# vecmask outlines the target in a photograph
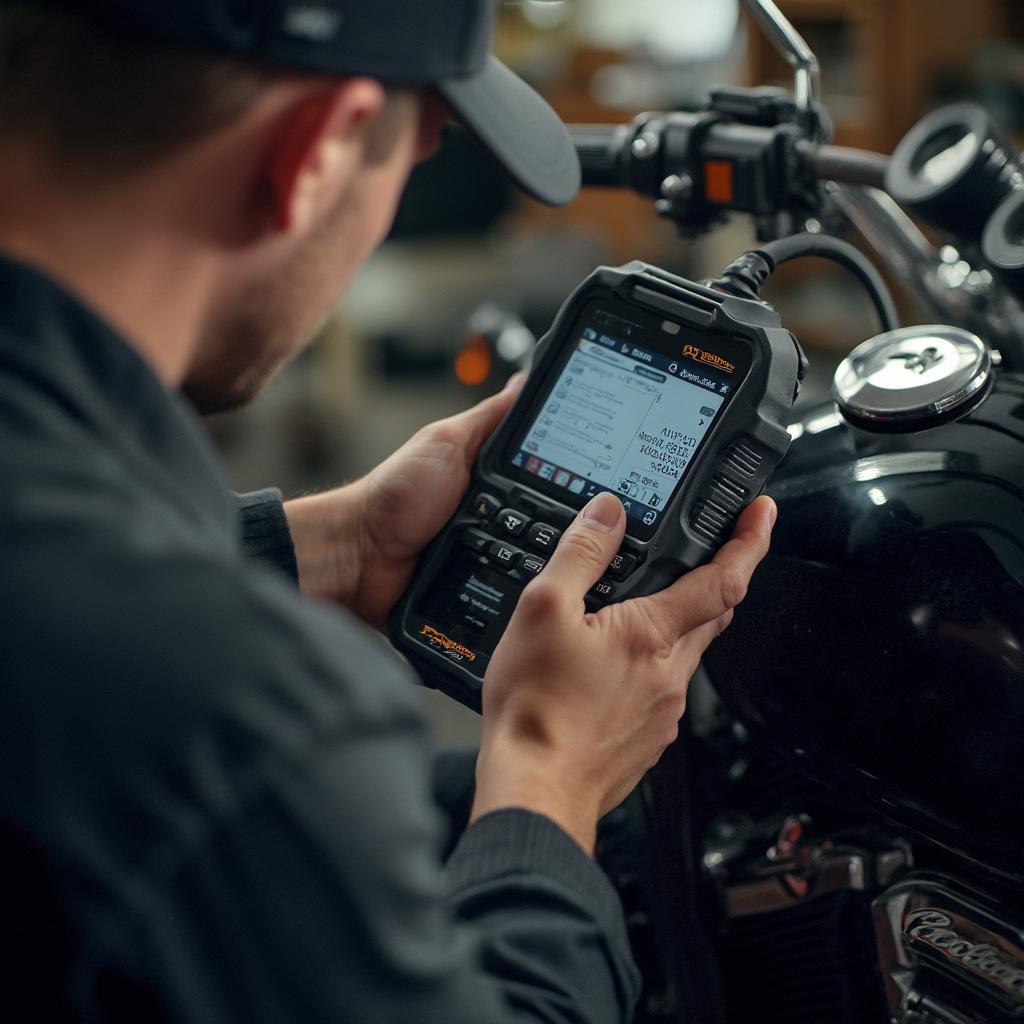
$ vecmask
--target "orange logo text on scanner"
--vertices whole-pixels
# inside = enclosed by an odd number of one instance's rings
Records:
[[[730,374],[735,371],[735,365],[717,354],[701,349],[694,345],[686,344],[683,349],[683,357],[690,358],[699,363],[710,366]]]
[[[453,640],[441,632],[428,625],[423,625],[419,633],[431,644],[437,646],[447,652],[461,656],[471,661],[476,660],[476,653]]]

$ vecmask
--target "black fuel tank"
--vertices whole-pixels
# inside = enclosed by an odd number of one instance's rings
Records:
[[[712,679],[732,710],[751,728],[765,731],[806,763],[809,771],[926,837],[1024,879],[1024,375],[1001,374],[988,398],[966,418],[917,433],[884,435],[852,427],[829,405],[815,409],[792,428],[794,444],[768,489],[781,509],[770,552],[729,630],[715,643],[704,661]]]

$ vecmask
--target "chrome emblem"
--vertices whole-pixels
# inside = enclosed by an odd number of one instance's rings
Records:
[[[905,369],[919,374],[923,374],[934,366],[944,358],[944,354],[935,346],[928,346],[918,353],[899,353],[888,356],[890,359],[903,360]]]
[[[907,1022],[933,1019],[973,1021],[1024,1020],[1024,922],[1011,916],[988,895],[967,888],[949,876],[919,873],[910,875],[881,893],[873,902],[880,965],[892,1021]],[[931,1008],[922,1017],[922,1005]]]
[[[996,939],[983,929],[951,914],[929,907],[925,907],[907,914],[903,923],[904,938],[922,943],[980,976],[1019,999],[1024,999],[1024,964],[1019,957],[1011,957],[1006,949],[996,945]],[[963,933],[966,929],[974,933],[968,938]],[[978,938],[986,938],[991,941],[971,941]]]

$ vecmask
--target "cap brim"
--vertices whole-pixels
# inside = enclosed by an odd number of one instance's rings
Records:
[[[483,68],[474,75],[441,83],[436,87],[458,116],[500,162],[523,190],[544,203],[559,206],[572,202],[580,189],[581,173],[579,160],[564,123],[543,98],[495,57],[489,56]]]

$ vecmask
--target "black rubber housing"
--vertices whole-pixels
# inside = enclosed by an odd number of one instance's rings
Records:
[[[979,243],[986,222],[994,210],[1012,190],[1022,184],[1020,158],[1009,139],[983,108],[969,103],[959,103],[940,108],[920,120],[901,141],[890,159],[885,176],[885,189],[901,205],[915,211],[937,227],[961,239]],[[961,157],[939,178],[931,179],[922,172],[929,159],[955,145],[963,146]]]
[[[1018,298],[1024,301],[1024,189],[1017,189],[1000,204],[987,223],[982,239],[982,253],[987,264],[1005,286],[1011,290]]]
[[[627,546],[642,564],[619,588],[615,601],[659,592],[686,571],[709,560],[730,534],[739,512],[762,491],[789,447],[788,419],[802,372],[802,354],[794,336],[782,327],[777,313],[765,304],[722,294],[637,261],[620,268],[598,268],[565,302],[549,332],[540,340],[531,373],[516,403],[481,451],[464,504],[424,555],[411,585],[395,610],[390,621],[392,640],[417,668],[424,682],[445,692],[475,710],[481,710],[482,668],[474,669],[457,656],[416,637],[425,624],[415,609],[454,554],[462,530],[479,525],[470,504],[481,490],[509,500],[562,530],[576,517],[577,510],[508,477],[501,460],[539,390],[547,386],[567,345],[575,343],[572,329],[582,309],[597,296],[659,313],[695,330],[721,332],[749,347],[752,366],[696,453],[678,493],[667,506],[655,534],[646,542],[627,536]]]

